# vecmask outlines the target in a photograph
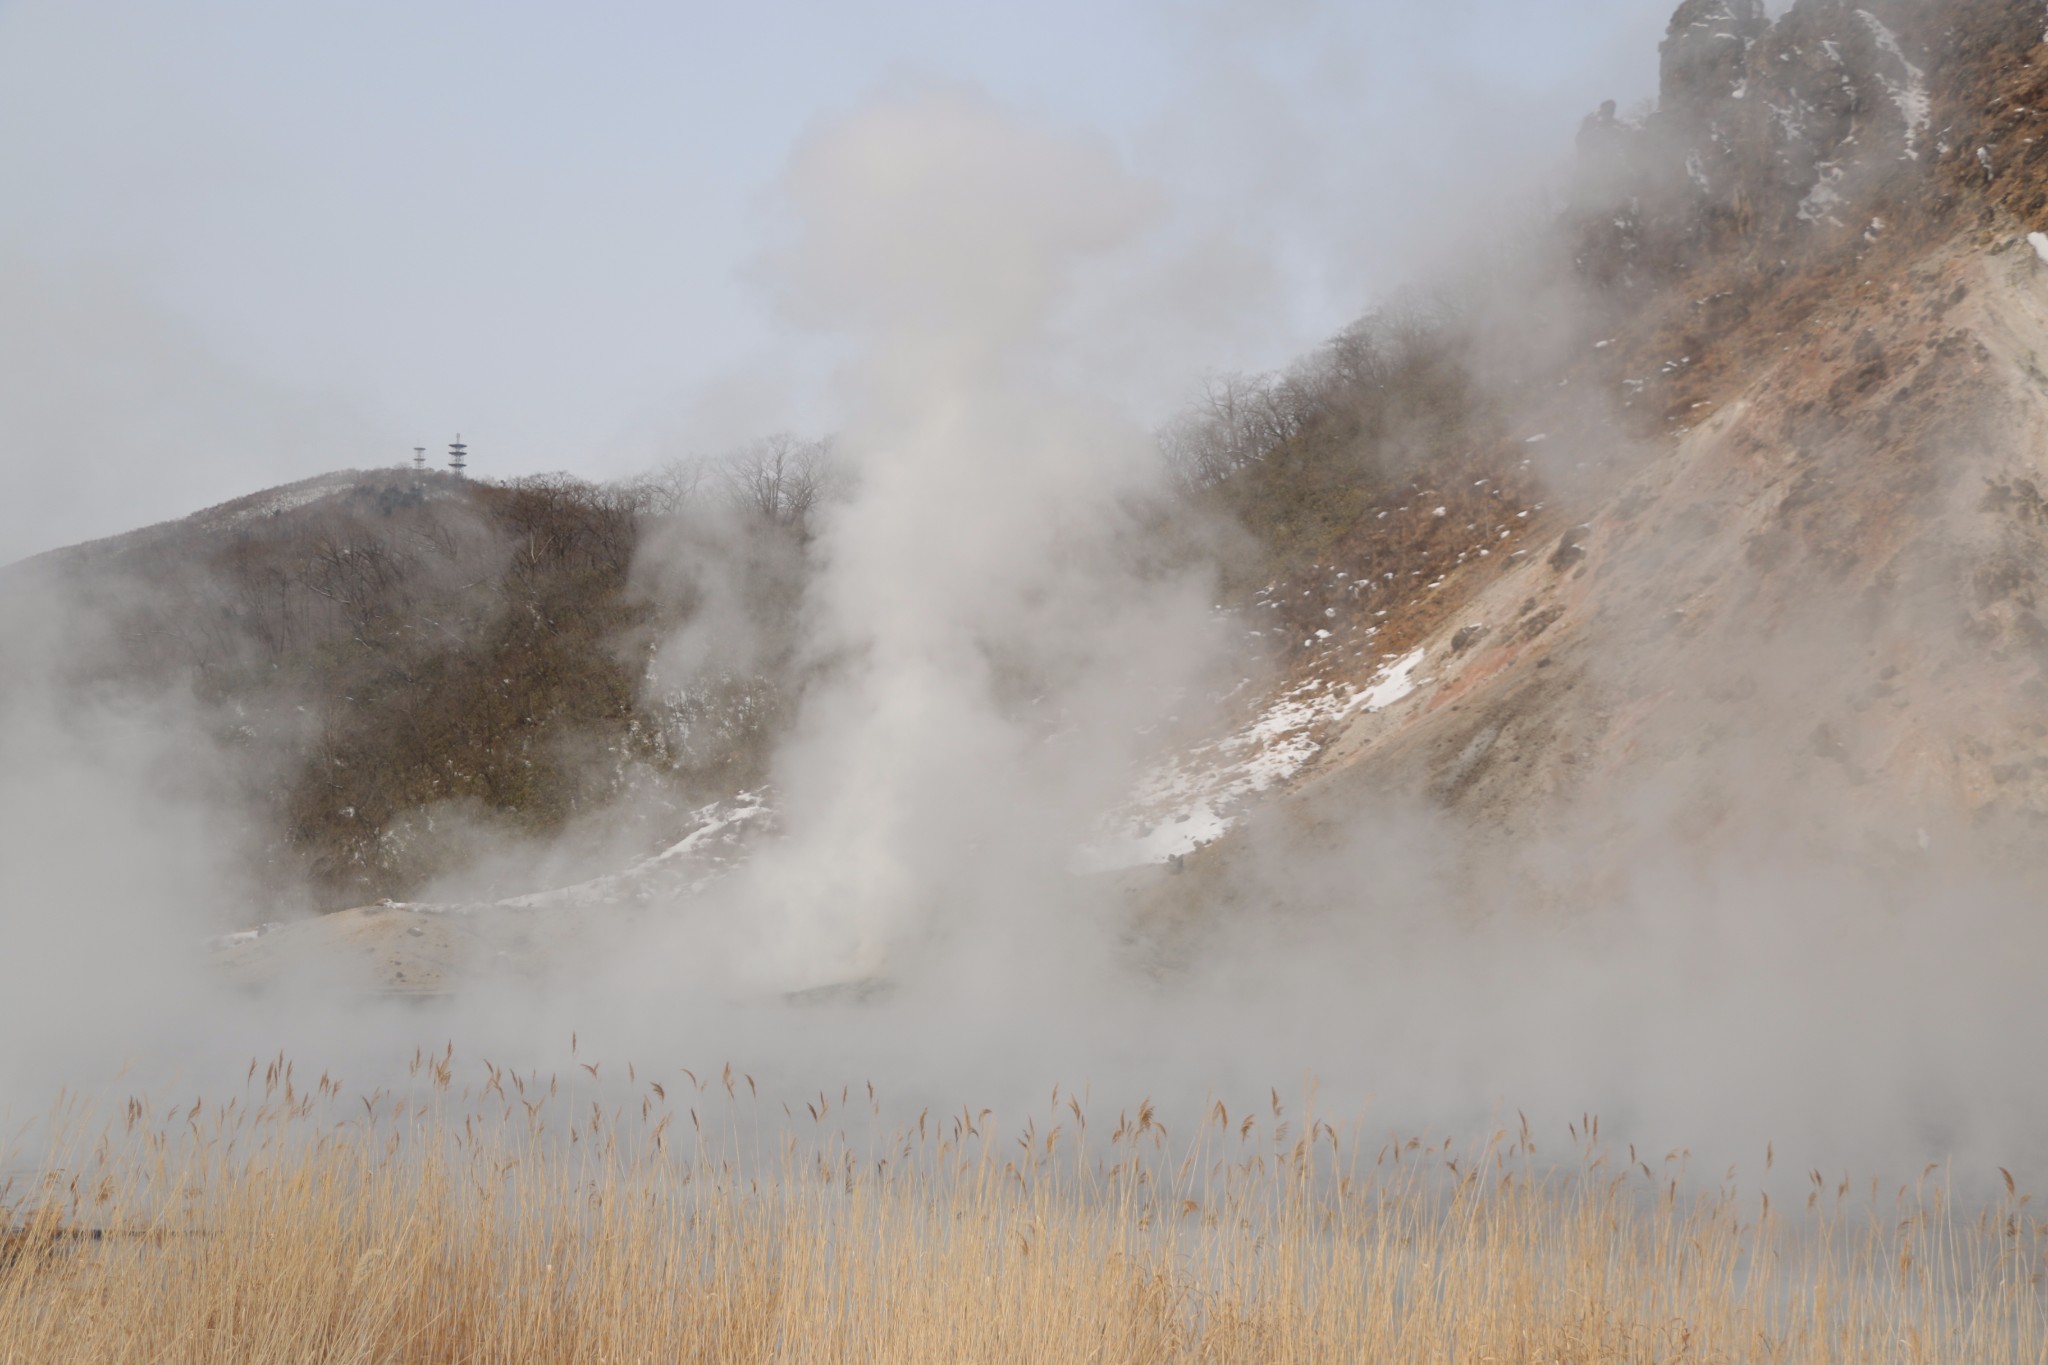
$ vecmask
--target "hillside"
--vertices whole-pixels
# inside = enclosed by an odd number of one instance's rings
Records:
[[[1886,895],[1925,880],[2024,868],[2048,800],[2048,628],[2038,596],[2048,548],[2048,258],[2026,236],[2048,226],[2048,20],[2034,3],[1801,0],[1773,21],[1757,0],[1686,0],[1671,19],[1656,110],[1630,121],[1608,105],[1587,118],[1564,214],[1533,245],[1419,303],[1376,312],[1283,375],[1222,381],[1164,438],[1176,491],[1146,509],[1140,558],[1211,565],[1245,675],[1206,734],[1180,732],[1076,856],[1077,887],[1102,885],[1153,952],[1179,929],[1320,892],[1271,868],[1353,856],[1384,813],[1431,822],[1435,888],[1467,911],[1595,906],[1633,878],[1745,866],[1844,867]],[[441,990],[469,960],[536,971],[606,905],[656,906],[701,892],[776,820],[760,789],[808,667],[796,642],[808,536],[771,496],[755,518],[562,479],[495,485],[374,472],[313,481],[11,571],[60,583],[81,616],[113,623],[72,662],[80,681],[190,685],[216,722],[262,754],[250,777],[282,815],[266,846],[274,866],[308,874],[321,908],[394,902],[224,946],[240,972],[349,943],[383,988]],[[738,648],[678,689],[652,666],[657,645],[697,618]],[[502,857],[506,843],[575,832],[581,853]],[[464,912],[423,930],[416,909]]]
[[[2027,1081],[2048,1028],[2042,837],[2048,830],[2048,0],[1669,0],[1656,100],[1625,110],[1578,85],[1614,9],[1155,7],[1082,15],[1103,40],[1076,54],[1072,26],[852,7],[862,41],[977,37],[1019,78],[1089,60],[1125,96],[1142,60],[1193,79],[1185,153],[958,84],[908,80],[779,132],[795,69],[844,91],[853,30],[733,12],[722,43],[721,128],[787,152],[748,285],[777,310],[773,361],[705,302],[663,320],[723,353],[709,392],[650,413],[594,376],[682,391],[689,355],[628,327],[629,367],[596,343],[608,260],[645,230],[694,267],[717,205],[681,144],[702,128],[580,98],[645,68],[669,92],[694,33],[548,14],[546,52],[460,28],[459,144],[430,100],[405,114],[428,153],[501,147],[519,196],[458,195],[461,252],[487,257],[500,207],[523,204],[505,312],[424,308],[462,269],[405,217],[404,310],[359,301],[415,393],[444,386],[388,319],[431,318],[430,345],[496,372],[483,428],[508,464],[550,439],[493,330],[562,398],[620,409],[621,430],[718,430],[758,407],[828,414],[829,436],[770,435],[619,481],[346,469],[0,569],[0,1033],[0,1360],[1375,1362],[2048,1362],[2048,1091]],[[1272,373],[1200,375],[1166,421],[1144,404],[1189,359],[1347,277],[1256,217],[1312,222],[1357,255],[1378,231],[1337,204],[1347,172],[1442,263]],[[397,35],[353,19],[306,61],[290,25],[237,40],[343,113],[353,156],[379,91],[362,58]],[[1168,179],[1179,154],[1224,188],[1240,155],[1264,162],[1220,246]],[[338,346],[297,356],[344,384],[309,440],[385,391]],[[150,403],[133,413],[163,471],[235,446],[227,426],[191,452]],[[325,271],[228,179],[194,194]],[[1549,126],[1560,144],[1539,185],[1501,170]],[[88,310],[63,310],[94,364],[123,362]],[[108,67],[126,81],[199,52],[134,49]],[[546,185],[585,220],[556,236],[532,191]],[[655,211],[679,175],[704,225]],[[187,135],[204,180],[238,148]],[[661,309],[661,272],[632,270],[635,305]],[[108,56],[85,30],[70,79]],[[576,107],[535,104],[532,71]]]
[[[1673,16],[1657,113],[1631,126],[1605,109],[1588,120],[1571,218],[1593,326],[1555,381],[1604,395],[1593,408],[1534,407],[1523,424],[1542,440],[1544,538],[1529,554],[1463,561],[1444,576],[1427,611],[1405,611],[1377,626],[1388,648],[1415,651],[1413,694],[1396,706],[1327,710],[1313,730],[1313,755],[1256,840],[1297,858],[1343,843],[1364,813],[1410,796],[1450,815],[1464,842],[1452,857],[1475,902],[1595,906],[1649,867],[1840,866],[1883,893],[2028,867],[2044,804],[2045,631],[2039,618],[2048,262],[2026,239],[2043,225],[2043,17],[2032,4],[1796,5],[1773,24],[1758,5],[1690,1]],[[1154,907],[1231,906],[1269,891],[1239,839],[1193,860],[1211,875],[1145,896]],[[1341,558],[1313,602],[1378,566]],[[1354,666],[1331,672],[1339,690],[1368,681]],[[1337,634],[1361,632],[1347,608]]]
[[[46,646],[20,652],[3,680],[29,693],[54,684],[63,695],[166,697],[193,708],[228,766],[242,806],[263,813],[254,840],[269,885],[304,888],[314,907],[342,908],[460,874],[488,849],[565,832],[583,815],[604,810],[609,850],[645,854],[667,843],[697,804],[759,780],[759,732],[776,703],[762,676],[686,680],[683,689],[649,685],[653,646],[697,609],[688,585],[662,594],[634,576],[636,559],[650,543],[692,542],[695,526],[651,485],[602,489],[560,476],[493,484],[433,472],[348,471],[255,494],[171,523],[36,557],[0,572],[0,605],[16,635]],[[764,550],[747,581],[764,593],[777,592]],[[771,524],[759,533],[772,545],[783,533]]]

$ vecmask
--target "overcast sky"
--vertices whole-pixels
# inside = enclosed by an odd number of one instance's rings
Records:
[[[1349,0],[946,0],[765,0],[757,4],[533,0],[0,0],[0,561],[173,516],[328,468],[390,464],[463,433],[484,476],[561,469],[603,478],[778,427],[829,427],[831,345],[779,316],[765,267],[784,228],[775,188],[800,140],[889,92],[939,84],[976,92],[1024,123],[1107,143],[1158,195],[1153,272],[1141,283],[1105,282],[1124,314],[1174,315],[1129,379],[1133,406],[1158,410],[1204,369],[1271,367],[1327,333],[1448,251],[1481,250],[1568,149],[1578,119],[1602,99],[1647,97],[1670,0]]]

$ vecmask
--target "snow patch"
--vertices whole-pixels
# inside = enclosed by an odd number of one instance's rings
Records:
[[[625,869],[565,887],[499,901],[498,907],[521,909],[583,909],[601,906],[642,905],[698,893],[728,874],[745,857],[745,843],[755,825],[768,823],[774,812],[761,792],[743,792],[728,800],[711,803],[693,812],[690,832],[668,848]]]
[[[1895,34],[1868,10],[1860,9],[1855,12],[1870,31],[1880,50],[1899,64],[1903,79],[1895,80],[1880,70],[1876,74],[1905,122],[1904,158],[1918,160],[1918,136],[1931,122],[1931,100],[1923,71],[1907,60]]]
[[[1688,151],[1684,164],[1687,175],[1697,190],[1703,195],[1710,194],[1712,188],[1710,180],[1705,171],[1703,159],[1697,148]]]
[[[1811,223],[1826,222],[1838,227],[1843,225],[1833,211],[1844,203],[1844,197],[1839,187],[1844,177],[1844,169],[1837,163],[1822,163],[1818,168],[1819,174],[1814,184],[1802,201],[1797,212],[1798,220]]]
[[[1233,825],[1244,802],[1293,778],[1322,751],[1322,735],[1330,725],[1357,714],[1379,712],[1409,696],[1421,685],[1416,674],[1427,653],[1420,647],[1380,668],[1363,690],[1326,679],[1312,679],[1282,694],[1250,724],[1228,736],[1159,763],[1142,776],[1122,809],[1105,822],[1103,837],[1078,851],[1075,870],[1100,872],[1171,862],[1218,838]]]
[[[1358,699],[1355,707],[1369,713],[1380,711],[1412,694],[1419,685],[1414,677],[1425,657],[1425,650],[1418,648],[1380,673],[1379,677]]]
[[[268,921],[254,928],[214,936],[206,940],[206,945],[212,950],[221,950],[254,941],[283,926],[277,921]]]
[[[345,482],[331,483],[316,483],[311,486],[299,486],[283,489],[253,505],[239,510],[222,519],[221,524],[225,526],[235,526],[259,519],[283,514],[339,494],[352,485]]]

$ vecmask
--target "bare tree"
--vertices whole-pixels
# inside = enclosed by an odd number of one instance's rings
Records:
[[[409,578],[411,569],[410,558],[378,536],[353,528],[337,534],[323,531],[312,538],[299,571],[299,582],[315,595],[332,603],[361,643],[363,633],[377,619],[410,606]]]
[[[1194,408],[1172,423],[1161,434],[1160,443],[1177,483],[1187,489],[1206,487],[1263,458],[1309,427],[1321,407],[1321,397],[1313,377],[1291,373],[1277,376],[1220,375],[1208,378]]]
[[[707,462],[699,457],[672,459],[650,472],[625,482],[620,486],[642,514],[655,517],[672,517],[695,505],[704,495],[708,475]]]
[[[1186,493],[1210,487],[1304,439],[1326,440],[1401,466],[1455,439],[1458,425],[1474,416],[1468,311],[1454,298],[1416,296],[1366,315],[1282,373],[1252,376],[1233,374],[1210,377],[1192,406],[1162,429],[1157,440],[1174,484]]]
[[[838,488],[838,477],[830,438],[806,440],[780,432],[751,443],[725,457],[717,471],[730,500],[741,513],[793,531],[800,537],[809,535],[812,519],[822,502]]]

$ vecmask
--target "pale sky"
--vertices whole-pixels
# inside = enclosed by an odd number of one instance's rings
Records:
[[[0,0],[0,561],[147,523],[331,468],[393,464],[463,433],[479,475],[558,469],[604,478],[780,427],[829,426],[828,345],[779,318],[761,267],[780,230],[775,188],[800,138],[891,91],[941,83],[977,92],[1023,122],[1108,143],[1163,204],[1156,251],[1216,264],[1171,275],[1194,300],[1133,286],[1125,309],[1186,311],[1128,396],[1148,414],[1207,369],[1278,366],[1450,251],[1472,251],[1568,152],[1577,120],[1604,99],[1649,96],[1669,0],[1349,0],[1036,0],[1032,3],[778,0],[753,5],[539,0]]]

